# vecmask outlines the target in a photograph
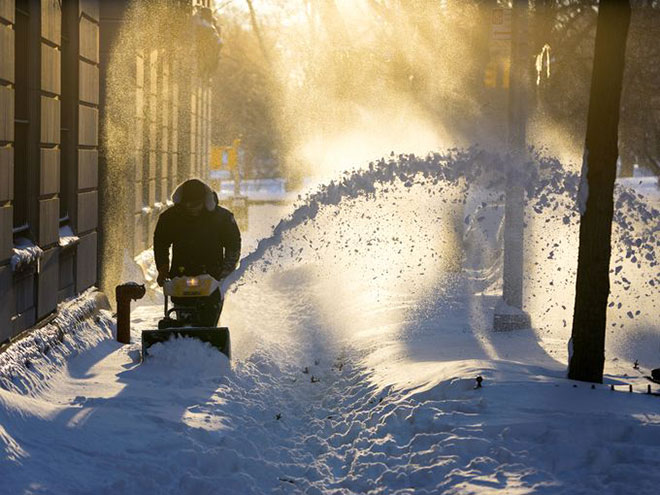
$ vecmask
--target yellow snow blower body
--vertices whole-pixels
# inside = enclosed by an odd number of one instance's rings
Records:
[[[193,276],[181,276],[166,280],[163,287],[164,301],[164,318],[160,320],[157,330],[146,330],[142,332],[142,356],[144,360],[148,355],[148,349],[154,344],[178,338],[194,338],[208,343],[230,358],[231,352],[229,329],[225,327],[209,326],[204,316],[209,307],[217,303],[213,298],[214,293],[220,290],[220,282],[208,274]],[[173,307],[169,308],[169,299],[172,299]]]

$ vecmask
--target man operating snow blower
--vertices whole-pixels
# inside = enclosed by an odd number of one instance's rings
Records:
[[[241,240],[239,229],[231,212],[219,206],[217,196],[206,184],[197,179],[190,179],[180,185],[174,192],[172,198],[174,205],[160,215],[154,233],[154,253],[158,274],[157,283],[164,288],[165,316],[159,323],[159,330],[142,332],[143,355],[151,344],[167,340],[173,336],[187,336],[207,341],[229,356],[229,343],[228,328],[216,328],[223,305],[220,282],[236,268],[240,256]],[[168,296],[172,301],[174,307],[168,310]],[[172,259],[170,264],[169,254],[172,247]]]

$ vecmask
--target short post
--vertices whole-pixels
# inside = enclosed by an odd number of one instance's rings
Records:
[[[117,316],[117,341],[124,344],[130,344],[130,306],[131,300],[140,300],[146,293],[146,286],[131,282],[116,286]]]

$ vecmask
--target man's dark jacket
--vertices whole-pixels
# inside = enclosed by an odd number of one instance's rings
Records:
[[[240,232],[231,212],[217,205],[217,200],[208,203],[198,216],[190,216],[175,199],[175,204],[160,215],[154,234],[154,252],[156,265],[159,269],[170,266],[169,273],[171,277],[181,275],[197,275],[205,272],[218,279],[226,276],[234,270],[239,259],[241,244]],[[169,249],[172,245],[172,263],[169,265]],[[213,210],[208,209],[213,204]]]

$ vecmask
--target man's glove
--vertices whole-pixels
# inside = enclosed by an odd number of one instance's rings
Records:
[[[225,262],[222,267],[220,272],[219,279],[221,280],[225,278],[231,274],[235,269],[236,268],[236,264],[231,262]]]
[[[236,269],[238,262],[240,253],[236,250],[227,250],[225,254],[225,259],[221,268],[219,277],[221,281],[229,275]]]
[[[231,274],[234,270],[234,268],[230,267],[223,267],[219,275],[219,280],[222,280]]]
[[[158,268],[158,275],[156,280],[158,285],[158,286],[163,287],[165,280],[167,280],[168,276],[168,268],[163,266]]]

